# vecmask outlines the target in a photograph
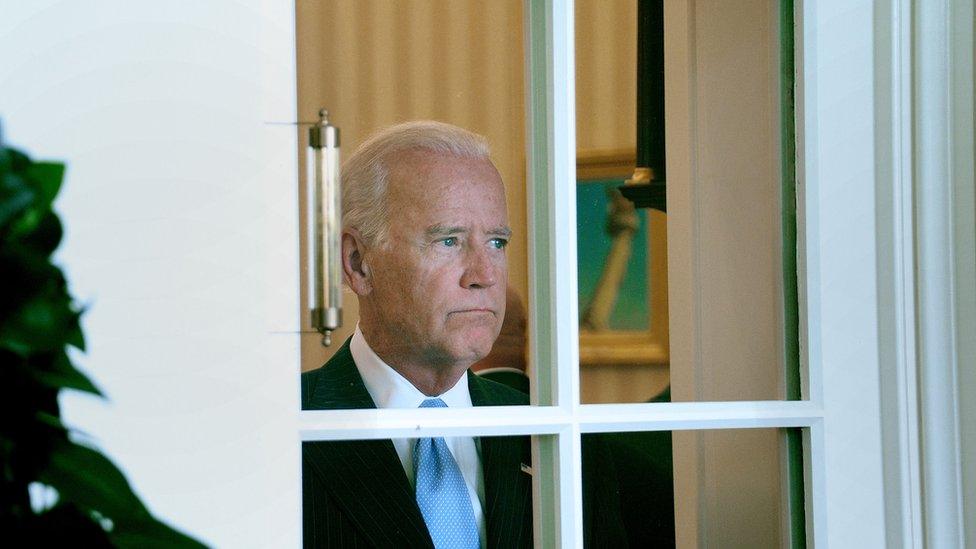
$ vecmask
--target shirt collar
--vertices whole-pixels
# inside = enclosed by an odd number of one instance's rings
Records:
[[[440,398],[449,407],[472,407],[468,385],[467,374],[461,376],[454,386],[439,396],[427,397],[408,380],[382,360],[371,348],[357,325],[356,329],[350,342],[350,351],[368,392],[378,408],[417,408],[427,398]]]

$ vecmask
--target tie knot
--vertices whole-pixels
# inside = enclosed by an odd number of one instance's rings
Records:
[[[440,398],[434,398],[432,399],[428,399],[422,402],[419,407],[422,408],[435,408],[448,407]]]

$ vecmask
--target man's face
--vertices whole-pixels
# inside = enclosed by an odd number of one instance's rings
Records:
[[[489,161],[455,157],[422,151],[412,151],[399,155],[390,162],[388,239],[385,246],[374,247],[365,255],[371,278],[370,301],[378,321],[373,331],[379,345],[391,350],[391,357],[406,358],[434,367],[467,366],[487,355],[499,333],[505,311],[507,272],[506,245],[510,236],[503,184],[497,171]]]

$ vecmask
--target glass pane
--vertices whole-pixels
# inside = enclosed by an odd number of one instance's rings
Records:
[[[698,546],[768,548],[789,546],[802,547],[804,543],[803,488],[800,463],[782,459],[790,454],[801,455],[799,443],[792,452],[789,437],[800,437],[797,429],[737,429],[728,430],[604,433],[583,435],[584,534],[588,546],[610,546],[601,541],[625,539],[631,547],[649,547]]]
[[[414,299],[396,290],[379,311],[371,314],[358,294],[347,285],[343,294],[342,327],[332,335],[332,346],[323,346],[321,337],[311,326],[309,309],[302,309],[302,372],[320,368],[348,341],[359,322],[369,348],[412,383],[417,379],[396,362],[428,345],[444,350],[436,341],[440,321],[446,324],[461,316],[453,309],[491,309],[480,313],[491,316],[494,330],[505,321],[501,337],[487,363],[524,372],[524,305],[528,287],[526,243],[524,72],[522,37],[523,16],[521,0],[484,3],[477,0],[429,2],[374,0],[341,0],[326,2],[298,1],[297,6],[298,116],[305,121],[317,120],[319,108],[328,108],[330,122],[339,128],[342,162],[347,161],[367,137],[394,124],[414,120],[435,120],[455,125],[487,138],[491,160],[503,184],[501,194],[507,203],[507,214],[497,225],[512,232],[505,250],[507,274],[498,270],[490,280],[454,280],[455,284],[491,285],[492,299],[446,295],[446,289],[433,287],[435,280],[408,279],[408,270],[387,262],[380,269],[379,255],[373,253],[372,274],[381,269],[386,275],[383,290],[397,284],[415,291]],[[387,227],[414,227],[403,220],[425,207],[443,213],[437,199],[458,195],[430,188],[416,204],[402,201],[389,205],[383,219]],[[436,179],[416,176],[418,165],[383,165],[390,175],[389,198],[393,202],[397,180],[409,180],[404,189]],[[303,230],[301,287],[303,306],[308,303],[307,241]],[[460,277],[473,270],[439,268],[425,274],[445,283],[444,276]],[[388,342],[385,349],[380,335],[370,335],[367,324],[383,319]],[[296,205],[302,228],[308,226],[304,172],[300,206]],[[465,356],[472,363],[483,358],[492,345],[492,341]],[[471,209],[473,214],[486,212],[485,205],[464,199],[460,205]],[[299,128],[300,157],[306,156],[307,130]],[[396,262],[408,256],[405,246],[394,247]],[[440,224],[442,230],[466,224],[452,222]],[[506,334],[518,334],[511,344]],[[508,303],[510,315],[500,310]]]
[[[532,497],[530,436],[508,437],[330,441],[303,442],[303,538],[305,547],[423,547],[442,535],[475,536],[490,547],[524,547],[532,544]]]
[[[652,2],[580,0],[576,4],[577,100],[577,243],[580,325],[580,398],[583,403],[646,402],[671,387],[674,401],[799,399],[794,171],[792,3],[773,0],[702,4],[687,13]],[[645,61],[656,57],[663,69]],[[638,50],[645,64],[638,68]]]

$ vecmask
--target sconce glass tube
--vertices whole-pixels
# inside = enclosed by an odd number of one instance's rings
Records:
[[[308,168],[306,187],[308,238],[308,296],[312,327],[323,335],[322,343],[326,346],[331,345],[331,332],[341,327],[341,311],[342,275],[340,249],[341,207],[339,147],[339,129],[328,122],[328,111],[322,109],[319,114],[321,119],[309,129]]]

